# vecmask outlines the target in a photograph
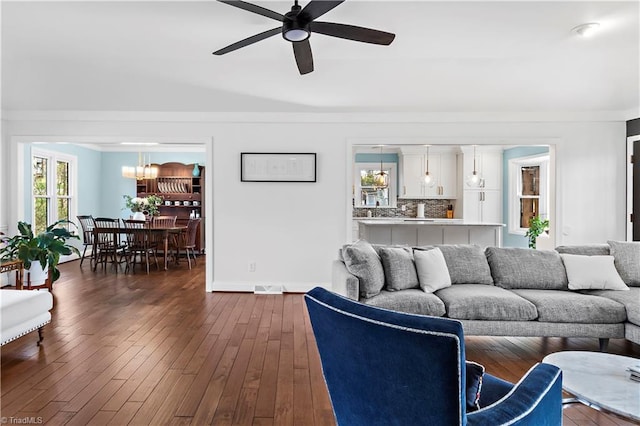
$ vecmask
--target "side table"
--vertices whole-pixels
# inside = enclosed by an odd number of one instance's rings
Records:
[[[9,272],[15,270],[16,276],[16,289],[21,290],[23,289],[23,276],[24,272],[23,263],[21,260],[13,260],[7,261],[0,262],[0,273]]]

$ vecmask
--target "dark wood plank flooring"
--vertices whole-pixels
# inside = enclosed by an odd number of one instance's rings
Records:
[[[257,295],[242,293],[204,293],[204,261],[201,257],[197,266],[190,271],[184,262],[168,271],[128,274],[98,271],[93,273],[86,263],[81,269],[78,261],[61,265],[62,277],[54,286],[55,303],[52,322],[45,329],[45,339],[41,347],[36,346],[36,332],[1,347],[1,416],[55,425],[137,425],[181,424],[204,425],[333,425],[334,421],[302,295]],[[467,358],[483,363],[489,372],[515,382],[535,363],[549,353],[561,350],[598,350],[598,339],[467,337]],[[564,411],[564,424],[569,425],[628,425],[633,423],[581,405],[574,405]],[[640,357],[640,346],[621,340],[611,340],[609,352]]]

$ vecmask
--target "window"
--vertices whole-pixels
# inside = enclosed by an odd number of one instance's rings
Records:
[[[380,163],[355,163],[355,169],[354,202],[355,206],[364,207],[396,207],[396,194],[397,180],[396,165],[392,163],[383,165],[384,171],[387,175],[388,186],[383,188],[380,187],[375,184],[375,178],[380,172]]]
[[[549,155],[534,157],[520,158],[509,160],[509,233],[524,235],[528,229],[529,220],[534,217],[548,218],[548,185],[549,181],[548,173]]]
[[[75,165],[76,161],[75,157],[54,152],[32,149],[32,192],[33,196],[32,215],[32,228],[35,234],[45,230],[48,225],[62,219],[70,220],[75,217],[74,178],[76,169]]]

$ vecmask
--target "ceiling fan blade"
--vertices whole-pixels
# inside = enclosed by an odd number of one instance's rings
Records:
[[[375,44],[388,45],[394,40],[395,34],[377,30],[356,26],[344,24],[325,22],[311,22],[310,27],[311,31],[317,33],[350,40]]]
[[[220,2],[248,11],[267,17],[277,20],[281,22],[285,19],[284,15],[278,13],[273,11],[253,4],[238,0],[217,0]]]
[[[311,21],[323,15],[339,5],[346,0],[328,1],[330,0],[312,0],[301,10],[300,15],[305,16]]]
[[[273,29],[260,33],[237,42],[232,44],[217,51],[213,52],[214,55],[223,55],[241,48],[252,44],[260,41],[277,34],[280,34],[282,30],[281,27],[278,27]]]
[[[293,46],[294,54],[299,71],[301,75],[309,73],[313,71],[313,59],[310,44],[308,39],[300,42],[292,42]]]

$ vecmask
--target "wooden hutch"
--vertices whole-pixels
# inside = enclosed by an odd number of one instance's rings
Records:
[[[177,224],[186,226],[191,215],[202,218],[198,232],[196,251],[204,252],[205,246],[204,242],[205,210],[204,203],[205,167],[194,164],[185,164],[174,162],[160,164],[152,164],[151,167],[158,167],[158,178],[138,180],[136,190],[138,197],[145,197],[149,195],[157,195],[163,200],[159,208],[159,215],[177,216]],[[194,176],[194,167],[199,168],[199,176]]]

